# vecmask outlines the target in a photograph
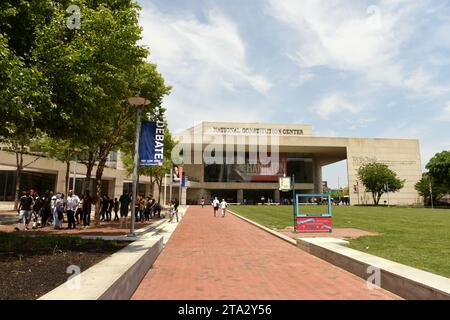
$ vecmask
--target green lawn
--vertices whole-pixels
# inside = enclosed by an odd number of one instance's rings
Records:
[[[382,207],[355,207],[333,206],[333,226],[337,228],[350,227],[380,233],[380,236],[371,236],[358,238],[350,241],[350,247],[404,264],[445,276],[450,278],[450,209],[435,209],[394,207],[390,208]],[[280,229],[293,225],[292,206],[232,206],[231,210],[270,228]]]

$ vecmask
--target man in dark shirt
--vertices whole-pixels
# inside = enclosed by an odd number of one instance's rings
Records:
[[[30,221],[32,213],[32,210],[34,202],[33,198],[31,196],[29,191],[23,191],[22,196],[20,199],[20,203],[18,208],[19,220],[17,225],[15,228],[16,231],[20,231],[19,227],[21,222],[23,222],[25,231],[28,231],[28,225]]]
[[[41,220],[41,227],[45,227],[49,218],[51,215],[51,201],[52,197],[51,192],[47,190],[42,198]]]
[[[119,217],[118,212],[119,212],[120,204],[117,198],[114,198],[113,204],[114,206],[114,212],[115,214],[114,221],[119,221]]]
[[[111,199],[109,199],[108,206],[108,211],[107,213],[108,221],[111,221],[112,219],[112,213],[114,206],[114,201],[111,197]]]
[[[126,220],[128,215],[129,209],[129,207],[131,200],[130,196],[125,192],[121,195],[119,199],[120,205],[120,209],[121,225],[122,223],[122,218],[124,218],[125,222],[125,226],[126,224]]]
[[[107,195],[103,195],[102,200],[101,218],[102,221],[108,221],[108,215],[109,201],[109,197]]]
[[[89,190],[86,190],[83,200],[83,226],[86,227],[90,225],[90,219],[92,207],[93,199],[90,195],[90,194]]]

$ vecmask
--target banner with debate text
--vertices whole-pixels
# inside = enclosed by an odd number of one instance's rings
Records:
[[[164,136],[164,122],[160,121],[142,121],[142,128],[141,132],[139,153],[140,155],[140,166],[163,166]]]

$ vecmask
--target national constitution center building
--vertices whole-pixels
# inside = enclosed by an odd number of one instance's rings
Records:
[[[275,202],[292,198],[292,194],[279,192],[278,177],[295,175],[295,189],[299,194],[323,193],[322,167],[326,166],[346,159],[351,204],[372,204],[371,194],[366,192],[362,183],[358,181],[357,170],[362,164],[372,161],[384,163],[397,174],[400,179],[405,180],[404,188],[398,192],[390,194],[390,203],[402,205],[420,204],[421,200],[414,186],[421,178],[421,167],[419,141],[406,139],[376,139],[314,136],[312,125],[205,122],[174,136],[179,143],[173,154],[181,155],[184,174],[187,178],[187,188],[183,193],[187,201],[198,201],[202,196],[209,200],[214,197],[225,198],[228,202],[247,203],[259,202],[262,196]],[[385,194],[380,203],[387,199]]]

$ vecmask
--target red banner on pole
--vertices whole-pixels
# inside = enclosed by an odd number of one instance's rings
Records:
[[[180,186],[183,184],[183,168],[180,164],[178,167]]]

